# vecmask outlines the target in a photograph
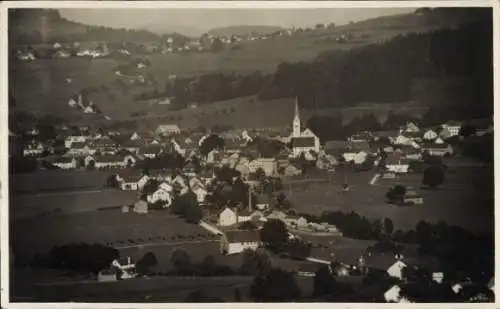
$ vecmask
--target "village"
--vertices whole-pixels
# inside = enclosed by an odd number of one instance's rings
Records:
[[[388,302],[410,301],[399,293],[405,282],[403,268],[427,265],[429,258],[423,257],[410,244],[399,250],[374,250],[381,242],[379,236],[370,240],[355,240],[345,218],[327,220],[331,206],[319,207],[296,199],[301,191],[324,186],[339,196],[330,203],[352,203],[351,196],[360,204],[359,195],[369,192],[364,186],[379,193],[376,201],[372,199],[371,205],[385,204],[396,212],[429,204],[424,197],[430,194],[421,188],[422,180],[410,176],[424,171],[423,185],[433,188],[443,185],[445,164],[458,161],[451,140],[478,138],[493,131],[490,123],[482,121],[483,127],[451,121],[432,128],[421,128],[411,121],[397,130],[378,132],[362,131],[343,141],[322,141],[301,122],[299,103],[296,99],[291,129],[270,133],[263,130],[236,130],[221,132],[185,132],[176,124],[160,125],[155,132],[105,132],[101,129],[57,127],[57,141],[36,139],[44,128],[30,127],[25,134],[33,139],[20,148],[13,146],[26,159],[36,158],[36,172],[19,176],[28,177],[52,173],[55,181],[29,188],[29,180],[23,195],[13,197],[10,216],[18,220],[37,220],[30,227],[29,236],[23,236],[27,231],[16,232],[30,250],[48,251],[52,246],[79,242],[98,243],[118,250],[123,258],[117,258],[96,277],[97,281],[133,279],[140,275],[134,267],[147,247],[155,254],[156,271],[147,271],[149,276],[159,275],[166,272],[173,245],[191,255],[201,255],[197,243],[218,262],[236,267],[235,257],[263,248],[271,250],[274,262],[299,276],[312,277],[325,264],[336,277],[364,277],[369,269],[386,272],[389,277],[402,281],[388,287],[381,297]],[[375,215],[381,226],[380,235],[392,234],[412,227],[387,218],[383,212]],[[428,271],[434,283],[443,284],[443,270],[434,258]],[[281,229],[286,231],[286,248],[270,249]],[[50,227],[66,220],[74,227],[62,234],[60,230],[47,233]],[[463,285],[471,284],[470,279],[457,277],[453,282],[453,289],[458,296]],[[80,187],[76,179],[92,172],[100,175],[101,183],[89,183],[97,179],[83,181]],[[78,217],[91,219],[96,226],[107,225],[107,233],[75,218]],[[44,241],[37,237],[32,228],[45,230]],[[271,236],[262,236],[265,229],[274,229]],[[353,210],[350,205],[339,211],[347,214]],[[88,228],[94,231],[83,234],[77,230]],[[11,134],[10,138],[14,146],[17,136]],[[124,233],[125,225],[131,229]],[[473,163],[479,168],[484,165]],[[339,200],[348,197],[345,202]]]

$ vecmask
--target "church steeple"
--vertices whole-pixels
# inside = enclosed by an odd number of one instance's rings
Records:
[[[301,130],[301,122],[299,112],[298,100],[296,96],[295,101],[295,110],[293,122],[293,136],[296,137],[300,136]]]

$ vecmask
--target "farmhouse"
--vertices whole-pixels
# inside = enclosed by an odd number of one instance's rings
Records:
[[[299,157],[303,154],[308,155],[312,151],[319,154],[320,147],[320,143],[319,139],[310,129],[306,129],[302,131],[301,126],[301,121],[299,112],[298,102],[296,98],[295,105],[295,113],[292,125],[293,129],[292,133],[290,137],[292,152],[292,157]]]
[[[151,145],[144,146],[139,149],[138,153],[143,156],[147,158],[153,159],[157,157],[163,152],[161,146],[156,144],[149,144]]]
[[[258,230],[236,230],[225,232],[221,238],[220,243],[220,247],[222,255],[228,255],[237,254],[242,252],[246,249],[256,250],[259,246],[261,244],[260,235]]]
[[[273,176],[277,174],[277,163],[275,159],[273,158],[258,158],[256,159],[251,161],[248,165],[249,171],[252,173],[256,172],[259,168],[260,168],[264,171],[266,176]]]
[[[147,213],[148,213],[148,204],[146,201],[140,200],[134,204],[134,212],[142,214]]]
[[[179,134],[181,131],[178,125],[174,124],[166,124],[164,125],[159,125],[156,130],[155,133],[160,136],[167,136],[172,135]]]
[[[95,153],[95,150],[91,149],[87,143],[85,142],[74,142],[72,143],[71,144],[69,151],[68,149],[67,155],[74,156],[86,156],[91,155]]]
[[[461,133],[460,132],[462,126],[461,123],[454,121],[449,121],[441,125],[443,130],[441,131],[440,136],[446,139],[447,138],[455,136],[457,136]]]
[[[450,144],[444,143],[424,143],[422,147],[422,151],[425,151],[429,153],[429,155],[434,156],[449,156],[453,154],[453,148]]]
[[[61,157],[59,158],[58,158],[54,161],[51,163],[55,166],[56,166],[61,169],[67,170],[71,169],[75,169],[77,165],[75,158],[69,157]]]
[[[31,144],[26,146],[23,150],[23,156],[37,156],[42,154],[44,150],[44,146],[40,143],[38,143],[33,145]]]
[[[390,172],[397,173],[408,173],[409,163],[408,161],[401,158],[401,154],[397,153],[391,153],[386,157],[385,161],[385,165],[386,169]]]
[[[136,160],[133,156],[129,155],[126,156],[122,155],[100,155],[95,157],[89,156],[85,158],[85,165],[88,167],[95,167],[96,169],[117,168],[123,168],[135,165]]]

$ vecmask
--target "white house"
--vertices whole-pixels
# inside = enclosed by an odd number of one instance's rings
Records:
[[[434,130],[430,129],[428,130],[424,133],[423,138],[425,140],[435,140],[438,136],[438,135]]]
[[[391,277],[402,279],[403,277],[403,270],[406,266],[407,267],[406,263],[398,259],[387,269],[387,274]]]
[[[443,130],[442,132],[446,130],[446,132],[445,132],[447,136],[443,136],[444,138],[448,138],[450,137],[459,135],[461,128],[462,125],[458,122],[454,121],[450,121],[442,125]]]
[[[160,201],[165,202],[164,206],[162,207],[166,208],[169,207],[172,203],[171,193],[168,191],[162,188],[158,188],[155,192],[147,196],[147,201],[152,204],[157,202]]]
[[[408,122],[406,125],[404,132],[405,130],[405,132],[416,133],[420,131],[420,130],[417,125],[413,122]]]
[[[219,213],[218,224],[220,226],[232,226],[237,224],[238,222],[238,218],[237,213],[233,210],[227,207],[224,210]]]
[[[134,212],[142,214],[148,213],[148,204],[146,201],[140,200],[134,204]]]
[[[384,298],[386,302],[399,302],[401,297],[400,295],[401,289],[398,285],[394,285],[388,290],[384,293]]]
[[[77,142],[80,143],[84,143],[87,139],[87,137],[82,135],[74,135],[66,137],[64,142],[65,144],[65,148],[71,148],[72,144]]]
[[[178,125],[174,124],[167,124],[163,125],[159,125],[155,131],[157,135],[163,136],[168,135],[179,134],[181,131]]]
[[[235,230],[225,232],[221,238],[220,243],[220,247],[222,255],[228,255],[237,254],[242,252],[246,249],[256,250],[261,244],[260,235],[258,230]]]
[[[75,159],[71,157],[61,157],[52,162],[53,165],[56,166],[61,169],[67,170],[71,169],[75,169],[77,164]]]
[[[44,146],[40,143],[38,143],[34,145],[27,145],[23,150],[23,156],[37,156],[42,154],[44,150]]]
[[[273,158],[257,158],[257,159],[250,161],[248,165],[249,171],[252,173],[256,172],[260,167],[263,171],[264,171],[266,176],[273,176],[277,174],[277,161]]]
[[[402,160],[400,154],[398,153],[391,153],[393,154],[389,154],[385,160],[385,165],[386,169],[390,172],[397,173],[408,173],[409,166],[409,162],[406,160]]]

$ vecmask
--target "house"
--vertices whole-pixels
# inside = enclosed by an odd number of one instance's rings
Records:
[[[367,153],[363,151],[349,150],[350,151],[346,152],[342,155],[343,159],[347,162],[353,162],[356,164],[362,164],[367,159],[368,153]]]
[[[260,238],[260,234],[258,230],[235,230],[225,232],[221,238],[220,243],[220,247],[222,255],[228,255],[237,254],[242,252],[247,249],[256,250],[260,246],[261,242]]]
[[[399,302],[401,298],[400,294],[401,290],[401,289],[398,285],[394,285],[384,293],[384,297],[385,301],[389,303],[394,302]]]
[[[77,156],[82,157],[94,154],[96,150],[91,149],[87,143],[85,142],[72,142],[70,148],[67,153],[67,155],[73,156]]]
[[[159,125],[156,130],[155,133],[160,136],[168,136],[172,135],[179,134],[181,131],[178,125],[174,124],[166,124],[164,125]]]
[[[77,167],[77,163],[75,159],[76,158],[68,157],[60,157],[53,161],[52,164],[57,167],[64,170],[74,169]]]
[[[444,143],[424,143],[422,146],[422,151],[428,152],[430,156],[448,156],[452,155],[454,151],[452,146],[450,144]]]
[[[446,139],[447,138],[460,135],[460,129],[461,131],[462,124],[456,121],[449,121],[441,125],[442,129],[443,129],[440,134],[440,136]]]
[[[83,143],[87,140],[87,136],[79,135],[72,135],[66,137],[64,142],[65,146],[66,149],[72,148],[72,143],[79,142],[79,143]]]
[[[38,143],[34,144],[30,144],[26,146],[23,150],[23,156],[38,156],[42,154],[44,152],[45,148],[41,143]]]
[[[123,168],[133,166],[137,160],[133,156],[129,155],[123,156],[125,155],[99,155],[94,157],[93,156],[89,156],[85,158],[85,164],[87,167],[93,165],[96,169],[117,168]]]
[[[302,170],[300,168],[293,164],[290,164],[284,168],[283,173],[286,176],[290,177],[295,176],[299,176],[302,174]]]
[[[403,277],[403,269],[408,265],[402,261],[401,256],[397,254],[396,255],[385,253],[377,253],[375,254],[371,254],[366,258],[365,265],[369,271],[383,272],[391,277],[396,278],[401,280]]]
[[[256,208],[260,210],[265,210],[269,208],[270,206],[270,201],[269,195],[265,194],[260,194],[256,196]]]
[[[410,121],[409,123],[408,121],[405,127],[404,131],[407,132],[413,133],[420,132],[420,130],[416,123]]]
[[[149,176],[134,171],[132,172],[127,172],[123,171],[116,175],[116,179],[119,184],[121,190],[141,190],[144,186],[149,180]]]
[[[421,195],[417,194],[414,190],[409,188],[405,194],[402,198],[402,204],[405,205],[411,205],[415,204],[419,205],[423,204],[423,198]]]
[[[121,143],[120,147],[133,154],[139,154],[140,149],[144,146],[144,142],[142,140],[136,139],[134,140],[127,140],[122,143]]]
[[[96,279],[100,282],[112,282],[117,280],[117,272],[115,268],[109,267],[111,268],[105,269],[103,270],[98,273],[98,278]]]
[[[151,194],[147,195],[147,201],[152,204],[156,203],[157,202],[164,202],[163,208],[169,208],[172,203],[172,199],[171,192],[164,188],[159,188],[156,190]]]
[[[356,134],[354,134],[348,138],[348,141],[353,142],[368,142],[372,140],[373,139],[373,135],[372,133],[367,131],[363,131]]]
[[[438,136],[438,135],[434,130],[430,129],[426,131],[423,136],[423,139],[429,141],[435,140]]]
[[[237,224],[238,222],[238,217],[236,211],[233,210],[227,207],[223,210],[223,211],[219,213],[218,224],[220,226],[232,226]]]
[[[124,258],[120,258],[113,260],[111,266],[114,267],[119,270],[118,275],[118,279],[131,279],[136,277],[137,275],[135,268],[135,264],[133,263],[132,262],[130,257],[122,257]]]
[[[110,149],[115,149],[115,151],[117,147],[117,143],[113,140],[106,136],[100,138],[98,138],[93,141],[90,146],[94,149],[102,151],[106,151]]]
[[[134,204],[134,212],[142,214],[148,213],[148,204],[146,201],[140,200]]]
[[[159,156],[163,151],[161,146],[157,144],[149,144],[151,145],[144,146],[139,148],[138,154],[143,156],[147,158],[153,159]]]
[[[275,159],[273,158],[258,158],[249,162],[248,167],[251,173],[252,173],[256,172],[259,168],[263,170],[264,171],[266,176],[273,176],[277,174],[277,163]]]
[[[401,158],[401,154],[397,153],[392,153],[387,155],[385,159],[385,165],[386,169],[390,172],[397,173],[408,173],[409,166],[409,162],[408,161]]]

